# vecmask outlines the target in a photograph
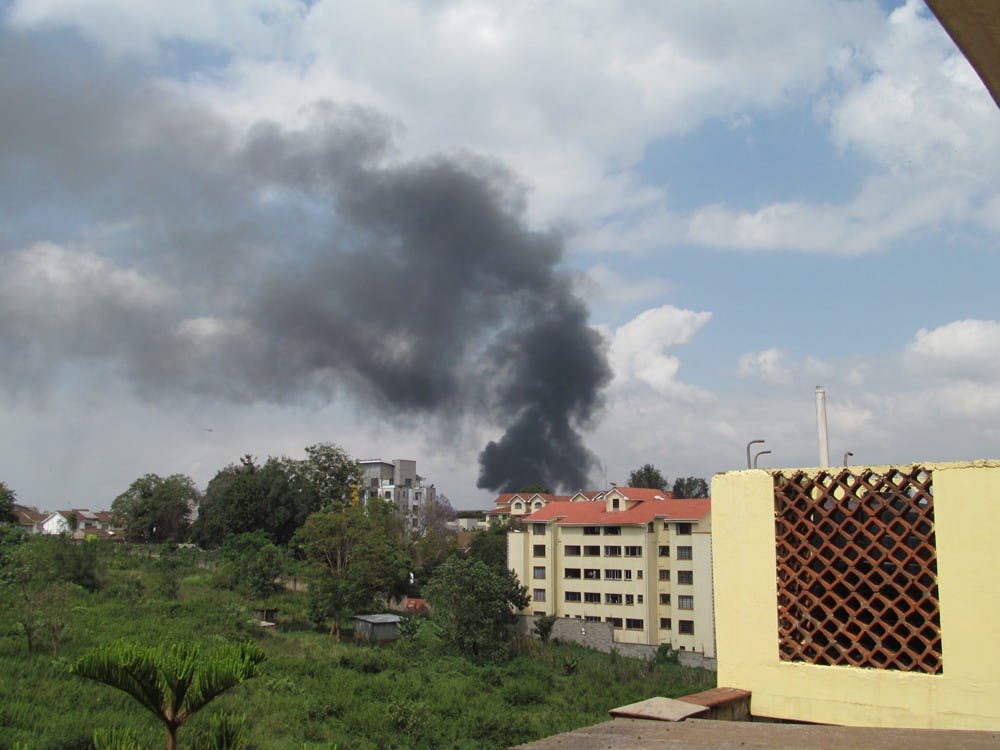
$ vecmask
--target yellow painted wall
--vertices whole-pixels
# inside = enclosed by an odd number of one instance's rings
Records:
[[[769,470],[752,470],[716,475],[712,483],[712,515],[718,684],[752,691],[751,710],[755,715],[843,725],[1000,730],[1000,567],[997,552],[1000,542],[1000,461],[919,464],[932,470],[942,638],[942,675],[835,666],[821,666],[779,661],[774,534],[773,479]],[[871,467],[883,472],[890,467]]]

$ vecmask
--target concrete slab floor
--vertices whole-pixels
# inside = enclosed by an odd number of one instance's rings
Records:
[[[895,729],[721,721],[690,719],[678,723],[619,718],[610,721],[547,738],[536,742],[516,746],[515,750],[749,750],[757,748],[772,750],[844,750],[851,748],[878,750],[939,750],[943,748],[960,748],[964,750],[996,750],[1000,745],[1000,732],[916,729]]]

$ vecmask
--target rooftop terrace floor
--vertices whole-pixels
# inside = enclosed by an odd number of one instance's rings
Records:
[[[961,748],[965,750],[994,750],[1000,746],[1000,732],[918,729],[897,729],[688,719],[678,722],[618,718],[603,723],[517,746],[516,750],[553,750],[564,748],[568,750],[681,750],[730,749],[752,750],[756,748],[810,750],[857,748],[879,749],[936,750],[943,748]]]

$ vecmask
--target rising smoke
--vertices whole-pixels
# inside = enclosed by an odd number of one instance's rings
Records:
[[[20,370],[0,365],[0,378],[25,377],[25,362],[88,358],[115,362],[142,395],[152,399],[165,392],[194,392],[243,402],[283,402],[349,391],[388,413],[447,419],[479,414],[506,431],[481,452],[479,487],[507,491],[537,481],[572,490],[584,486],[594,460],[577,431],[594,416],[610,373],[599,334],[587,325],[587,310],[559,265],[563,245],[557,234],[532,231],[524,222],[523,190],[502,166],[476,155],[458,154],[407,161],[393,158],[392,125],[372,111],[323,103],[315,106],[294,130],[267,121],[237,132],[205,110],[118,79],[102,65],[87,58],[90,93],[63,82],[64,106],[89,113],[81,126],[47,120],[43,134],[33,133],[30,115],[44,99],[31,80],[61,75],[41,57],[23,57],[0,73],[6,110],[21,113],[7,138],[18,150],[0,145],[0,164],[18,162],[22,183],[15,197],[10,184],[0,185],[0,207],[28,203],[25,193],[113,229],[85,246],[36,244],[47,237],[27,219],[9,227],[0,254],[0,343],[16,354]],[[47,152],[49,140],[77,155]]]

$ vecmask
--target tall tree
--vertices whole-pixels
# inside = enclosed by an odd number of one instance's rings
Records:
[[[398,530],[394,525],[394,514],[388,504],[373,499],[365,508],[348,507],[339,511],[321,511],[311,515],[295,535],[293,542],[309,563],[309,580],[311,607],[318,622],[332,617],[330,633],[339,637],[339,621],[348,613],[368,611],[384,602],[392,595],[402,591],[410,568],[410,560],[401,548]]]
[[[675,498],[705,498],[709,497],[709,486],[707,482],[704,478],[690,476],[682,478],[679,477],[675,480],[672,491]]]
[[[118,642],[88,651],[70,669],[75,674],[116,688],[131,696],[163,723],[167,732],[167,750],[176,750],[178,729],[196,713],[221,694],[257,675],[265,656],[264,651],[252,643],[230,644],[203,658],[198,644],[184,643],[147,647],[125,642]]]
[[[301,464],[307,478],[311,483],[317,493],[321,507],[341,508],[350,502],[353,490],[362,483],[362,471],[359,463],[340,447],[331,443],[319,443],[305,448],[307,457]]]
[[[460,650],[478,659],[499,659],[506,654],[517,610],[527,606],[530,601],[526,588],[520,584],[511,570],[502,574],[479,560],[453,557],[439,567],[423,591],[432,608],[432,618],[443,637]]]
[[[499,574],[505,574],[509,570],[508,559],[508,544],[507,540],[508,530],[507,524],[500,522],[492,522],[487,529],[475,535],[470,543],[469,557],[480,561],[489,566]]]
[[[17,518],[13,511],[13,505],[16,501],[16,493],[4,483],[0,481],[0,523],[9,522],[15,522]]]
[[[309,515],[319,509],[322,503],[312,482],[300,462],[285,458],[270,457],[261,467],[252,456],[244,455],[238,464],[233,464],[223,469],[210,481],[200,508],[199,516],[192,528],[192,538],[203,547],[219,546],[227,535],[263,531],[277,544],[286,544]]]
[[[175,474],[164,478],[154,474],[148,474],[134,481],[127,490],[113,501],[112,509],[118,522],[124,526],[127,536],[130,540],[146,542],[180,541],[185,538],[190,526],[190,517],[201,499],[201,495],[191,478],[185,475]]]
[[[628,481],[628,486],[638,488],[646,488],[664,490],[668,484],[668,480],[653,464],[645,464],[641,467],[631,472]]]

